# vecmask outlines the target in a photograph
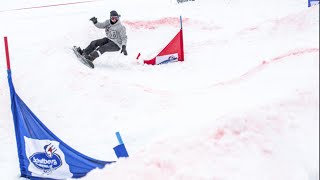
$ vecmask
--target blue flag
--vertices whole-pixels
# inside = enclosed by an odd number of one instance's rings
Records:
[[[115,162],[113,161],[102,161],[91,158],[80,153],[73,149],[62,141],[49,130],[33,113],[16,93],[12,82],[11,71],[12,70],[8,69],[8,80],[10,89],[11,103],[11,107],[13,116],[16,138],[19,160],[21,175],[21,177],[32,179],[56,179],[79,178],[85,176],[87,173],[96,168],[102,168],[107,164]],[[128,157],[125,147],[119,149],[115,149],[117,156],[122,153],[122,157]]]

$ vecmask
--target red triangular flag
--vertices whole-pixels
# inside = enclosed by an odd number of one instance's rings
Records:
[[[171,41],[155,58],[148,60],[144,60],[144,63],[147,64],[156,65],[161,64],[178,61],[184,61],[183,39],[183,32],[181,28],[180,31],[178,33]]]

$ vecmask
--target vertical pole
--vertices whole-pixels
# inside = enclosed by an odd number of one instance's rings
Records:
[[[180,35],[180,40],[181,54],[181,61],[184,61],[184,49],[183,45],[184,47],[183,40],[183,31],[182,26],[183,28],[182,23],[182,16],[180,16],[180,25],[181,27],[180,32],[181,30]]]
[[[123,142],[119,132],[116,132],[116,134],[118,141],[120,145],[124,143]]]
[[[10,70],[10,60],[9,51],[7,38],[5,35],[4,39],[5,47],[6,58],[7,66],[7,70]]]

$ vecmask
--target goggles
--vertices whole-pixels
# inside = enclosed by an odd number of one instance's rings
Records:
[[[113,21],[116,21],[120,18],[117,16],[112,16],[109,18]]]

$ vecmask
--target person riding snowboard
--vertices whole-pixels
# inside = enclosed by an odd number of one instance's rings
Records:
[[[93,61],[102,54],[106,52],[113,52],[118,51],[121,49],[120,53],[127,55],[126,44],[127,46],[127,39],[126,30],[125,26],[121,24],[120,19],[120,15],[114,10],[110,12],[110,19],[108,19],[104,22],[98,22],[96,17],[93,17],[90,19],[96,27],[101,29],[105,29],[106,35],[106,37],[92,41],[85,49],[81,49],[80,47],[77,47],[77,51],[87,59],[91,61]]]

